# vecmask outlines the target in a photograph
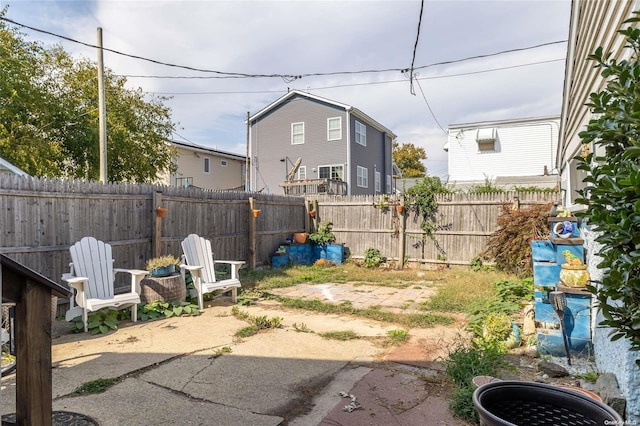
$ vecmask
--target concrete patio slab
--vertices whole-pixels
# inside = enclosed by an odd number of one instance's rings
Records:
[[[448,404],[438,384],[424,379],[434,373],[419,362],[434,360],[440,352],[435,347],[442,338],[456,334],[457,328],[415,329],[409,331],[413,340],[400,347],[392,348],[381,346],[381,339],[398,326],[349,316],[287,309],[273,301],[265,300],[254,306],[237,308],[253,316],[280,317],[283,327],[265,331],[244,339],[234,337],[236,332],[248,324],[232,315],[232,305],[222,299],[205,308],[201,316],[173,318],[136,323],[122,322],[119,329],[105,335],[69,334],[61,323],[56,324],[52,349],[53,363],[53,409],[81,413],[95,419],[102,425],[264,425],[371,424],[408,425],[457,424],[446,408]],[[15,374],[2,378],[2,414],[15,412]],[[102,378],[114,378],[119,382],[102,393],[79,396],[73,392],[81,385]],[[322,332],[353,330],[359,339],[341,341],[322,338]],[[363,408],[350,413],[341,410],[350,401],[337,395],[341,391],[356,395]],[[373,287],[367,297],[375,299],[377,291],[382,298],[398,290]]]

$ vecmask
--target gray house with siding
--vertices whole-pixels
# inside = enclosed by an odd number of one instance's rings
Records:
[[[389,194],[393,191],[392,146],[396,138],[394,133],[353,106],[334,101],[293,89],[249,118],[251,171],[251,191],[293,195],[320,194],[346,195]]]

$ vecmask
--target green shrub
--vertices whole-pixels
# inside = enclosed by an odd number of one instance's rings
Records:
[[[89,313],[87,323],[88,332],[93,335],[100,334],[105,334],[110,330],[115,330],[118,328],[119,310],[105,308],[98,311]],[[71,331],[78,333],[84,332],[84,326],[81,315],[73,319],[70,323]]]
[[[154,301],[149,304],[143,305],[139,305],[138,314],[138,319],[144,321],[149,320],[153,320],[161,318],[168,318],[174,316],[196,316],[201,314],[197,305],[186,302],[177,301],[171,302]]]
[[[596,297],[604,319],[599,325],[613,328],[610,337],[612,341],[624,338],[629,340],[632,350],[640,350],[640,260],[638,223],[640,219],[640,148],[638,141],[640,130],[640,36],[640,12],[634,12],[634,16],[624,22],[630,26],[618,31],[626,40],[627,60],[616,60],[620,55],[616,52],[605,53],[600,46],[589,58],[599,70],[607,85],[599,92],[591,93],[588,105],[593,115],[585,130],[579,133],[583,147],[581,155],[577,156],[578,169],[585,172],[585,188],[578,191],[580,196],[575,202],[586,205],[586,211],[576,215],[584,218],[597,234],[596,240],[603,248],[597,251],[602,261],[597,265],[603,272],[601,286],[586,286]],[[640,366],[640,359],[635,362]]]
[[[378,249],[372,248],[367,248],[364,253],[364,266],[368,268],[376,268],[386,261],[386,257],[384,257]]]

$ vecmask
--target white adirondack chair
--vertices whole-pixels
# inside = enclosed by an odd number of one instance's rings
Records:
[[[245,262],[243,261],[214,260],[210,241],[195,234],[191,234],[181,242],[183,250],[181,270],[183,278],[188,270],[191,273],[198,299],[199,310],[203,310],[203,295],[218,290],[222,290],[222,294],[231,291],[232,302],[237,303],[237,289],[242,286],[238,278],[238,271]],[[223,280],[217,280],[214,268],[216,264],[228,264],[231,268],[231,277]]]
[[[140,296],[140,282],[148,272],[143,270],[135,270],[113,268],[113,262],[111,246],[92,237],[85,237],[70,247],[71,260],[70,273],[62,275],[62,280],[68,283],[75,291],[75,296],[70,299],[70,307],[65,316],[67,321],[72,321],[76,316],[82,315],[85,333],[88,329],[87,320],[89,311],[96,311],[102,308],[109,307],[120,309],[131,306],[132,320],[137,322],[137,304],[141,303]],[[114,294],[114,285],[115,273],[124,272],[131,274],[131,290],[122,294]]]

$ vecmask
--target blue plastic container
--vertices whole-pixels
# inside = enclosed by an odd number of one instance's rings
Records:
[[[289,256],[288,254],[286,255],[276,255],[272,256],[272,268],[280,268],[285,265],[289,264]]]
[[[312,244],[293,244],[288,247],[289,259],[292,264],[305,265],[310,265],[313,263],[312,256]]]
[[[342,264],[344,255],[344,245],[340,244],[315,244],[313,247],[313,262],[314,262],[320,259],[325,259],[332,262],[337,265]]]

